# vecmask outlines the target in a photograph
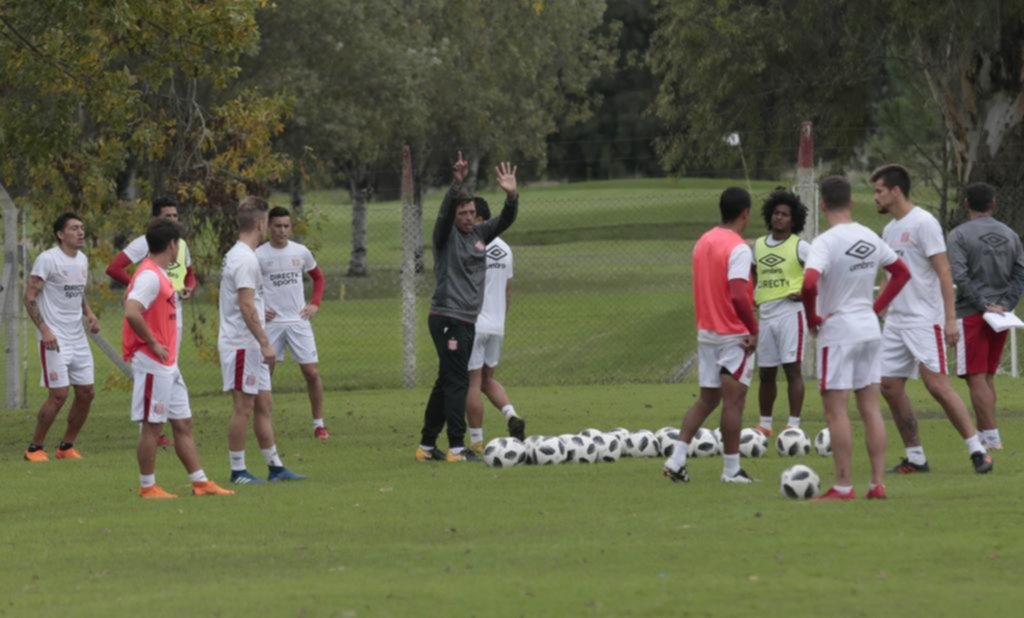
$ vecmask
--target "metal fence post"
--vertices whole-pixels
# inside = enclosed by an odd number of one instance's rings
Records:
[[[22,407],[23,401],[21,366],[22,325],[21,314],[21,278],[19,274],[21,259],[18,251],[19,211],[5,188],[0,184],[0,205],[2,209],[4,221],[4,257],[3,278],[0,282],[0,318],[4,322],[5,342],[4,346],[5,362],[5,389],[4,406],[9,409]]]
[[[401,202],[402,210],[401,228],[402,240],[402,261],[400,271],[401,313],[403,340],[402,367],[404,388],[414,388],[416,384],[416,279],[415,259],[417,230],[417,219],[415,211],[415,199],[410,146],[404,144],[402,152]]]

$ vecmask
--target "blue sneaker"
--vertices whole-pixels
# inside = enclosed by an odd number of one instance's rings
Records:
[[[277,481],[286,481],[303,480],[307,478],[303,475],[295,473],[282,466],[278,467],[272,466],[268,466],[269,471],[268,480],[272,482]]]
[[[232,471],[230,481],[233,484],[240,485],[244,485],[253,484],[251,485],[265,484],[265,481],[253,475],[246,470],[242,470],[238,471]]]

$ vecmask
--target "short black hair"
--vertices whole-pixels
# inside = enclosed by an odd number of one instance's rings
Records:
[[[762,214],[766,227],[771,230],[771,220],[775,210],[778,205],[787,205],[790,209],[792,224],[792,232],[799,235],[805,227],[808,210],[797,195],[780,187],[773,191],[764,202],[762,208]]]
[[[905,198],[909,198],[911,190],[911,182],[908,170],[903,166],[896,164],[886,164],[876,169],[872,174],[870,178],[872,183],[882,180],[884,186],[889,189],[896,187],[900,189]]]
[[[477,216],[482,218],[484,221],[491,219],[491,213],[488,202],[483,197],[474,197],[473,201],[475,205]]]
[[[150,254],[159,254],[166,250],[172,241],[182,239],[182,228],[178,223],[172,220],[161,217],[154,217],[148,224],[145,235]]]
[[[273,219],[279,217],[291,217],[289,210],[283,207],[279,206],[275,206],[274,208],[270,209],[268,215],[268,219]]]
[[[831,210],[839,210],[848,207],[852,198],[852,188],[850,183],[844,176],[830,176],[823,179],[820,184],[820,197],[826,209]]]
[[[970,210],[981,213],[987,212],[993,208],[996,195],[996,189],[992,186],[986,183],[975,183],[968,186],[965,190],[965,203]]]
[[[746,210],[751,209],[751,198],[749,193],[745,189],[738,187],[729,187],[720,195],[719,207],[722,223],[729,223],[736,220]]]
[[[83,223],[83,221],[76,213],[70,212],[65,212],[57,218],[53,225],[53,232],[55,237],[59,243],[60,239],[57,234],[62,231],[68,222],[72,220],[77,220]]]
[[[179,206],[177,200],[171,197],[163,196],[159,196],[153,199],[151,213],[152,217],[160,217],[163,209],[167,207],[173,207],[177,209]]]

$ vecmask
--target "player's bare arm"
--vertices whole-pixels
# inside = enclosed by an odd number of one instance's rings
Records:
[[[265,363],[273,364],[277,358],[268,337],[260,321],[255,301],[255,290],[248,288],[239,288],[238,293],[238,299],[240,312],[247,327],[260,344],[261,354]]]
[[[83,314],[86,318],[89,331],[94,334],[99,333],[101,329],[101,325],[99,320],[89,305],[85,296],[83,294],[82,303]]]
[[[127,299],[124,304],[125,318],[132,329],[147,345],[150,349],[162,362],[168,359],[169,353],[166,347],[157,342],[147,324],[143,315],[144,308],[142,304],[136,300],[132,299]]]
[[[941,252],[928,258],[939,279],[941,292],[943,299],[945,322],[945,334],[946,344],[951,347],[956,345],[960,336],[955,310],[955,293],[953,287],[952,275],[947,252]]]
[[[25,291],[23,302],[29,317],[41,333],[43,346],[49,350],[59,350],[59,344],[56,337],[45,322],[38,304],[38,299],[43,290],[45,282],[42,278],[35,276],[31,276]]]

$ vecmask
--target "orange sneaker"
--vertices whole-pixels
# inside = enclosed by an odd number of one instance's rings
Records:
[[[194,496],[217,495],[234,495],[235,491],[222,488],[212,481],[208,480],[207,481],[193,482],[192,485],[192,493]]]
[[[166,499],[177,498],[177,495],[167,492],[157,485],[140,488],[139,494],[142,499]]]
[[[72,447],[64,450],[58,448],[55,453],[57,459],[82,459],[81,453],[76,449]]]
[[[31,462],[48,462],[49,458],[45,450],[39,449],[40,450],[32,451],[26,450],[24,453],[24,460]]]
[[[752,428],[761,434],[766,438],[771,438],[773,434],[773,430],[769,428],[764,428],[759,425]]]

